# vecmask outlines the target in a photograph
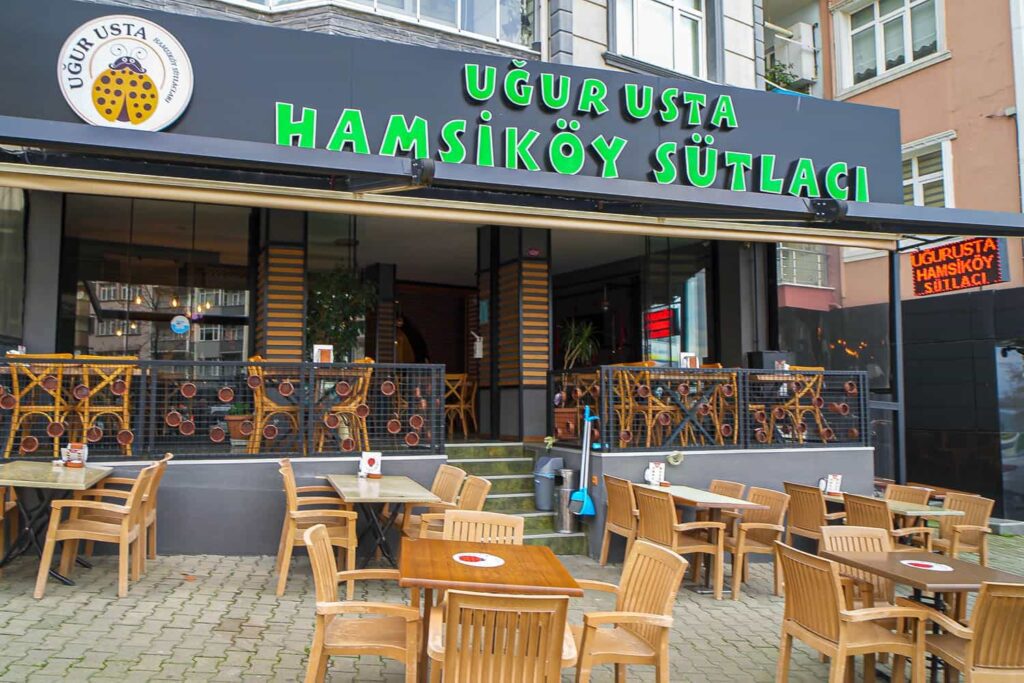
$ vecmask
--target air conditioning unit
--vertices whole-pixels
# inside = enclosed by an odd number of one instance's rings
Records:
[[[788,28],[791,37],[778,34],[774,35],[774,53],[776,62],[789,65],[795,74],[797,79],[793,86],[802,87],[813,83],[817,81],[816,53],[814,39],[814,28],[810,23],[799,22]]]

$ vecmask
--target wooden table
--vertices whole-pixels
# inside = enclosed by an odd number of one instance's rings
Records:
[[[17,536],[12,542],[7,552],[0,561],[1,568],[33,547],[38,555],[42,556],[42,543],[39,537],[45,537],[52,501],[75,491],[87,490],[111,474],[113,468],[93,466],[74,468],[53,465],[51,460],[43,461],[14,461],[0,464],[0,487],[13,487],[16,491],[16,501],[20,515],[21,527]],[[50,568],[50,576],[67,585],[75,585],[72,581]],[[90,566],[85,560],[78,559],[79,565]],[[30,504],[30,499],[34,499],[34,504]]]
[[[948,509],[922,504],[891,500],[885,500],[891,513],[907,517],[931,517],[954,516],[964,516],[964,511]],[[844,498],[842,493],[836,494],[825,494],[826,501],[839,504],[844,504]]]
[[[420,589],[423,595],[425,629],[430,625],[434,591],[451,589],[510,594],[583,596],[583,590],[547,546],[509,545],[428,539],[402,539],[399,586]],[[467,566],[454,561],[453,556],[462,552],[479,552],[498,556],[506,561],[502,566],[491,568]],[[421,639],[420,665],[418,669],[422,680],[426,679],[428,638],[426,632]]]
[[[403,505],[418,504],[428,504],[440,502],[440,498],[427,489],[408,477],[389,475],[376,479],[372,479],[355,475],[328,475],[327,479],[337,492],[344,502],[356,505],[369,522],[359,538],[359,546],[363,547],[362,540],[369,532],[374,535],[373,549],[364,557],[362,567],[366,565],[376,549],[380,549],[382,555],[393,567],[397,566],[393,551],[387,539],[387,534],[398,515],[391,514],[383,524],[379,516],[385,504]],[[411,508],[406,508],[406,514],[411,513]]]
[[[957,594],[957,600],[963,600],[966,593],[979,591],[983,582],[996,582],[1024,584],[1024,577],[960,560],[952,557],[924,551],[899,551],[884,553],[852,553],[823,551],[821,556],[848,566],[881,576],[912,588],[914,599],[923,603],[923,592],[934,593],[934,605],[937,610],[944,611],[944,593]],[[952,571],[935,571],[907,566],[903,561],[930,561],[952,567]],[[931,681],[937,681],[937,659],[932,658]],[[940,632],[936,625],[935,632]]]
[[[669,487],[655,486],[643,484],[634,484],[634,486],[641,486],[654,490],[663,491],[668,490],[672,495],[677,505],[681,505],[709,511],[709,521],[720,522],[722,510],[767,509],[767,506],[745,500],[717,494],[703,489],[680,485],[673,485]],[[717,560],[712,556],[709,562],[710,565],[705,573],[704,584],[693,589],[698,593],[707,594],[712,592],[710,585],[710,577],[714,569],[714,564]],[[723,585],[723,593],[731,592],[729,588]]]

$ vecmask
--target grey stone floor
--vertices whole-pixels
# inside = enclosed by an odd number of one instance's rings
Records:
[[[295,558],[287,592],[281,599],[274,595],[273,557],[196,556],[162,556],[148,565],[148,572],[123,599],[116,599],[116,565],[111,557],[98,557],[92,570],[77,569],[74,588],[50,581],[44,600],[31,598],[37,561],[31,557],[19,558],[0,575],[0,681],[294,681],[302,679],[314,621],[312,583],[306,557]],[[682,589],[676,602],[671,657],[672,681],[771,681],[774,677],[783,601],[770,595],[770,566],[752,565],[752,577],[739,601],[711,599]],[[396,663],[374,657],[331,659],[329,681],[402,681],[402,669]],[[1024,537],[992,538],[992,565],[1024,575]],[[828,670],[809,649],[796,645],[791,681],[823,681]],[[603,567],[583,556],[562,557],[573,576],[617,582],[621,565]],[[357,599],[400,600],[398,586],[372,582],[358,586]],[[611,609],[613,596],[597,593],[573,602],[572,619],[577,622],[585,610]],[[630,667],[629,680],[652,680],[651,667]],[[610,667],[596,670],[594,681],[612,680]],[[564,678],[572,681],[571,669]]]

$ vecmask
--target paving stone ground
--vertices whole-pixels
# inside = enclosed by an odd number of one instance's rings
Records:
[[[124,599],[116,599],[116,563],[109,557],[96,557],[94,569],[75,571],[76,587],[67,587],[50,580],[44,600],[31,598],[37,562],[27,556],[16,561],[0,575],[0,681],[302,681],[312,632],[314,592],[306,558],[294,559],[288,589],[282,598],[274,595],[273,558],[225,556],[162,556],[148,564],[148,571]],[[690,682],[773,681],[783,600],[770,595],[771,567],[755,564],[740,601],[717,601],[682,589],[677,600],[671,646],[672,680]],[[374,657],[331,659],[328,681],[403,681],[402,668],[396,663]],[[1024,575],[1024,537],[996,537],[992,539],[992,566]],[[824,681],[828,668],[807,648],[796,645],[791,681]],[[616,582],[622,565],[602,567],[588,557],[570,556],[561,558],[574,576]],[[403,592],[395,586],[372,582],[358,586],[357,599],[398,601]],[[571,619],[579,622],[584,611],[611,609],[612,595],[591,594],[573,603]],[[652,667],[629,667],[629,680],[653,680]],[[596,670],[594,681],[612,680],[610,667]],[[571,669],[563,680],[572,681]]]

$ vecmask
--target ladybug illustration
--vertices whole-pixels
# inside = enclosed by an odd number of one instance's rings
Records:
[[[144,48],[135,48],[129,56],[126,48],[120,45],[114,45],[111,50],[115,60],[109,67],[98,75],[93,84],[92,99],[97,112],[105,119],[111,122],[119,121],[139,124],[147,120],[155,113],[159,99],[156,85],[141,63],[149,55]]]

